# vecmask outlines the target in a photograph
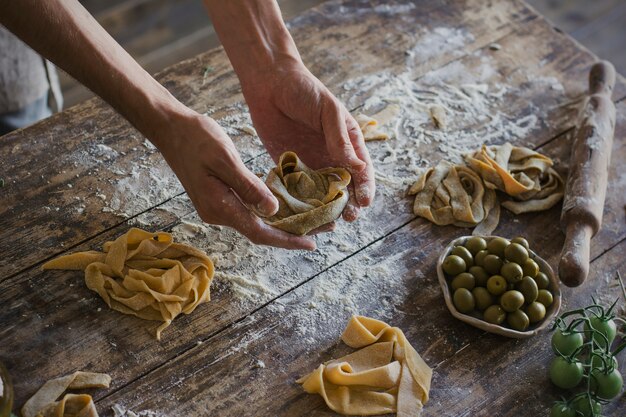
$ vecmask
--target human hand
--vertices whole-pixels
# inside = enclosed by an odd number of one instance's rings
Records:
[[[254,125],[263,143],[276,163],[284,151],[294,151],[310,167],[316,169],[327,167],[346,167],[352,175],[350,200],[343,212],[343,218],[347,221],[354,221],[358,216],[359,208],[369,206],[374,198],[375,187],[373,166],[360,129],[357,123],[347,110],[327,88],[300,63],[293,63],[286,65],[278,66],[271,72],[256,72],[253,78],[241,78],[244,95],[248,104]]]
[[[203,116],[189,110],[170,119],[167,128],[152,139],[185,188],[201,219],[208,223],[232,227],[256,244],[261,244],[290,249],[300,249],[313,250],[317,247],[311,237],[293,235],[265,224],[255,213],[264,216],[272,216],[278,209],[278,201],[262,181],[245,167],[231,140],[216,122],[207,116]]]

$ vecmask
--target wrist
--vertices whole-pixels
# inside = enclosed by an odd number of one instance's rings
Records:
[[[222,0],[204,0],[216,30],[227,54],[244,88],[248,85],[253,85],[263,81],[267,81],[278,71],[282,69],[303,66],[295,44],[285,25],[276,1],[262,0],[243,0],[222,2]]]
[[[163,154],[169,149],[176,148],[177,143],[184,139],[181,133],[183,127],[194,123],[202,116],[193,110],[188,108],[172,96],[166,91],[167,94],[147,96],[142,101],[146,104],[138,106],[138,114],[134,117],[129,118],[138,130],[154,144]]]

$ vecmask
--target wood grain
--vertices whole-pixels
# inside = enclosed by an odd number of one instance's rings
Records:
[[[9,261],[0,268],[0,280],[29,266],[60,253],[60,249],[74,246],[182,192],[182,188],[159,154],[143,146],[144,138],[97,98],[49,119],[30,128],[7,135],[0,144],[0,157],[4,165],[13,167],[4,177],[6,184],[0,197],[0,249]],[[308,13],[292,22],[293,31],[307,65],[335,91],[339,91],[346,79],[370,73],[385,68],[400,70],[405,67],[405,48],[411,45],[415,38],[407,36],[426,24],[454,26],[461,14],[457,7],[447,7],[437,4],[437,12],[415,7],[411,9],[411,17],[396,22],[395,14],[379,14],[364,1],[344,4],[329,3],[317,11]],[[199,112],[211,111],[216,120],[242,112],[240,88],[223,51],[218,49],[165,70],[158,78],[178,99]],[[511,31],[515,22],[530,18],[521,7],[509,8],[506,1],[495,2],[494,15],[481,16],[470,10],[480,8],[480,1],[472,0],[463,13],[469,15],[466,30],[475,38],[471,44],[450,49],[423,62],[414,69],[416,76],[465,55],[474,48],[482,46]],[[146,196],[121,216],[101,212],[108,203],[94,197],[95,193],[110,197],[124,192],[125,187],[135,189],[139,185]],[[245,161],[263,153],[259,140],[241,133],[232,138]],[[380,26],[388,26],[394,21],[395,49],[380,44]],[[154,194],[149,192],[151,170],[163,180]],[[349,22],[336,11],[342,6],[360,18]],[[116,152],[106,160],[99,152],[99,145],[109,146]],[[349,54],[361,49],[362,66]],[[75,196],[85,201],[84,210],[80,211]],[[41,242],[35,250],[29,243],[33,238]],[[207,66],[213,70],[205,77]],[[512,24],[502,24],[507,17]],[[318,39],[323,39],[325,44],[320,46]],[[136,175],[129,177],[135,168]]]
[[[79,369],[109,372],[113,377],[112,389],[93,392],[102,412],[116,402],[137,410],[151,408],[167,415],[250,415],[250,403],[260,415],[329,415],[320,398],[307,395],[292,381],[321,362],[349,351],[336,341],[351,312],[372,315],[400,326],[437,373],[431,406],[440,415],[488,415],[498,415],[515,410],[518,416],[535,416],[550,403],[549,392],[534,393],[528,379],[537,369],[517,343],[485,334],[452,318],[445,308],[433,268],[437,255],[449,240],[467,233],[464,229],[434,226],[413,216],[402,178],[410,180],[414,167],[383,163],[389,145],[402,153],[401,141],[368,144],[379,174],[377,202],[354,225],[340,223],[337,231],[318,237],[318,252],[307,254],[254,246],[230,230],[216,226],[187,238],[183,229],[198,220],[188,199],[158,154],[122,120],[96,99],[31,128],[6,136],[0,144],[0,166],[11,166],[0,200],[0,306],[0,338],[3,342],[0,357],[15,377],[18,406],[45,380]],[[555,159],[561,172],[567,163],[574,106],[565,106],[586,88],[586,72],[595,58],[518,2],[493,1],[487,9],[481,0],[448,3],[428,2],[393,13],[386,2],[330,1],[292,21],[291,28],[309,67],[353,108],[360,106],[372,91],[344,89],[347,81],[388,71],[390,77],[407,72],[423,87],[438,79],[449,83],[480,82],[511,87],[502,104],[512,121],[534,114],[539,120],[527,136],[481,129],[480,125],[467,125],[467,131],[489,136],[494,144],[507,140],[537,148]],[[252,298],[243,297],[227,275],[215,280],[211,302],[198,308],[192,315],[178,318],[157,343],[152,333],[157,324],[114,312],[84,286],[82,273],[39,271],[40,262],[60,253],[96,248],[134,226],[167,230],[214,255],[219,272],[247,277],[271,284]],[[158,79],[179,98],[200,112],[208,109],[227,126],[242,109],[239,88],[222,51],[214,50],[164,71]],[[616,266],[626,233],[624,218],[626,175],[620,165],[626,156],[626,100],[617,105],[618,118],[603,227],[592,243],[593,275]],[[496,234],[505,236],[526,235],[532,246],[554,266],[564,239],[558,227],[559,205],[546,212],[514,216],[505,211]],[[405,53],[433,28],[459,26],[474,39],[421,62],[408,61]],[[153,172],[160,175],[159,193],[148,194],[123,215],[101,212],[108,205],[96,193],[112,197],[130,185],[150,188]],[[252,135],[236,135],[234,141],[253,172],[265,172],[272,163]],[[607,293],[593,278],[576,292],[565,292],[565,303],[573,306],[591,294]],[[429,165],[443,157],[435,143],[418,143],[415,150]],[[540,400],[529,409],[517,407],[515,393]],[[516,366],[523,371],[519,390],[506,385]],[[512,365],[492,366],[493,358],[510,356]],[[528,342],[528,347],[544,349],[541,335]],[[626,96],[626,86],[620,82],[614,100]],[[484,388],[491,379],[499,386],[493,395]],[[486,345],[491,349],[489,360],[479,354]],[[496,51],[488,46],[495,41],[502,47]],[[547,361],[545,348],[537,357]],[[558,81],[563,90],[548,87]],[[77,195],[85,206],[77,210]],[[483,74],[484,64],[494,70]],[[117,152],[102,152],[106,145]],[[207,64],[214,70],[204,76]]]

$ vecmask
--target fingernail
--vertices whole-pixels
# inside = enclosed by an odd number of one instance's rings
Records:
[[[359,211],[357,207],[350,205],[348,205],[344,210],[344,219],[349,222],[351,222],[355,221],[358,217],[358,213]]]
[[[279,207],[279,203],[277,199],[274,195],[266,195],[262,200],[257,203],[255,209],[262,215],[266,217],[272,216],[278,211]]]

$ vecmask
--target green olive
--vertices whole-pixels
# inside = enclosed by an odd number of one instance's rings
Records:
[[[529,317],[521,310],[517,310],[507,314],[507,322],[512,329],[520,331],[525,331],[528,327],[530,323]]]
[[[544,289],[540,289],[538,292],[537,300],[536,301],[542,304],[547,308],[553,303],[553,295],[548,290]]]
[[[502,267],[503,263],[502,259],[495,255],[490,254],[485,257],[484,262],[484,267],[487,272],[492,275],[499,274]]]
[[[507,289],[507,283],[503,276],[495,275],[489,278],[487,282],[487,288],[490,293],[496,296],[503,294]]]
[[[455,276],[461,273],[466,271],[466,265],[464,260],[460,257],[456,255],[448,255],[444,260],[442,265],[443,269],[447,274],[451,276]]]
[[[498,305],[490,305],[484,312],[484,320],[490,323],[499,325],[503,323],[506,317],[506,312]]]
[[[522,307],[524,303],[524,297],[522,293],[516,290],[509,290],[502,295],[500,299],[500,305],[505,311],[510,313],[515,311]]]
[[[474,261],[475,265],[482,266],[484,266],[484,260],[487,255],[489,255],[489,252],[486,250],[480,250],[475,256]]]
[[[473,266],[469,268],[469,273],[471,273],[474,277],[476,286],[478,286],[485,287],[487,283],[489,276],[482,266]]]
[[[451,285],[454,290],[461,288],[465,288],[471,291],[475,286],[475,277],[471,274],[467,272],[463,272],[455,277],[452,281]]]
[[[450,253],[452,255],[456,255],[462,258],[465,262],[467,268],[468,268],[474,265],[474,259],[472,255],[469,250],[462,246],[455,246]]]
[[[469,315],[480,320],[483,320],[483,315],[481,311],[475,310],[470,311],[472,312],[466,313]]]
[[[454,292],[453,299],[454,304],[458,311],[462,313],[468,313],[475,309],[475,302],[474,298],[472,294],[468,289],[464,288],[459,288]]]
[[[528,241],[524,238],[520,236],[517,237],[513,238],[511,241],[511,243],[515,243],[519,244],[525,248],[526,250],[530,250]]]
[[[529,319],[530,323],[536,323],[544,319],[546,314],[546,307],[541,303],[535,301],[530,304],[526,307],[526,313]]]
[[[531,278],[535,278],[539,272],[539,267],[537,263],[532,259],[528,258],[522,265],[524,276],[530,276]]]
[[[519,291],[523,294],[526,305],[532,303],[536,301],[538,294],[538,288],[536,282],[530,276],[525,276],[516,286]]]
[[[494,304],[494,298],[485,287],[477,287],[471,290],[475,300],[476,308],[481,311],[486,309],[490,306]]]
[[[505,257],[508,261],[517,263],[521,265],[528,259],[529,255],[527,249],[523,246],[517,243],[512,243],[505,248]]]
[[[465,248],[467,248],[472,255],[475,255],[481,251],[486,249],[487,247],[487,242],[482,237],[474,236],[467,240],[465,244]]]
[[[517,283],[521,281],[523,277],[523,271],[519,264],[512,262],[508,262],[502,266],[501,271],[501,275],[510,283]]]
[[[548,277],[545,273],[541,272],[538,272],[536,276],[534,278],[536,282],[539,289],[547,289],[550,285],[550,281]]]
[[[501,237],[497,237],[490,240],[487,245],[487,249],[490,254],[496,255],[501,258],[504,258],[505,254],[505,248],[511,243],[506,239]]]

